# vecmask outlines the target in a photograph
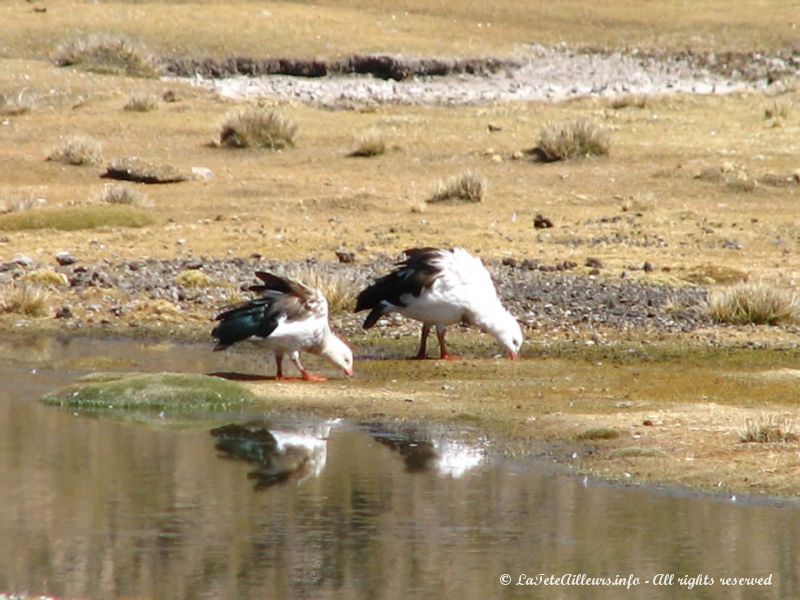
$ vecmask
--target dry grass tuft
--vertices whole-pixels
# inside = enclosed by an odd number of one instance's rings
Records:
[[[0,314],[13,314],[32,317],[41,317],[47,315],[50,304],[51,295],[49,291],[39,286],[35,285],[22,284],[6,286],[0,293]]]
[[[711,291],[708,296],[705,308],[708,315],[714,322],[739,325],[750,324],[760,324],[773,325],[797,323],[800,319],[800,304],[796,295],[785,290],[763,283],[742,283],[724,289]]]
[[[380,131],[372,129],[368,131],[356,138],[356,147],[349,155],[353,157],[370,157],[384,154],[386,150],[386,144],[385,135]]]
[[[329,313],[351,312],[355,305],[355,291],[358,287],[346,271],[327,271],[310,264],[292,268],[287,271],[286,275],[301,282],[310,287],[319,289],[328,301]]]
[[[0,116],[18,116],[30,112],[36,108],[37,104],[35,96],[22,91],[17,94],[0,94]]]
[[[597,428],[590,428],[576,435],[576,440],[584,441],[595,440],[606,440],[619,438],[620,434],[619,431],[611,428],[603,427]]]
[[[546,126],[540,131],[536,146],[532,152],[541,162],[552,162],[592,156],[606,156],[609,152],[609,140],[605,131],[586,119],[578,119],[563,123],[553,123]]]
[[[762,414],[760,417],[746,419],[744,428],[740,434],[740,441],[748,443],[797,442],[800,438],[793,430],[793,424],[791,420],[784,416]]]
[[[194,269],[189,269],[178,273],[175,278],[175,283],[180,286],[187,288],[204,288],[214,286],[214,281],[204,272]]]
[[[137,157],[121,157],[110,160],[105,171],[101,176],[105,178],[149,184],[158,184],[182,182],[192,179],[192,175],[184,172],[178,168],[166,163],[156,163]]]
[[[434,203],[451,200],[455,200],[467,202],[478,202],[482,201],[486,187],[486,182],[483,177],[470,171],[468,171],[460,175],[455,176],[445,181],[440,181],[437,183],[433,193],[426,201],[429,203]]]
[[[81,135],[73,135],[64,140],[50,152],[47,158],[50,161],[56,161],[75,166],[96,165],[101,161],[101,146],[99,142],[89,136]]]
[[[77,66],[89,71],[97,73],[123,75],[154,78],[159,76],[161,69],[155,56],[140,43],[124,35],[112,34],[93,34],[85,38],[76,39],[60,44],[53,56],[53,62],[58,66]]]
[[[270,110],[260,107],[247,107],[228,114],[223,122],[220,133],[220,145],[228,147],[241,148],[255,147],[276,150],[294,146],[298,127],[295,123],[287,119],[274,110]]]
[[[69,281],[66,275],[57,272],[50,269],[36,269],[25,274],[22,278],[23,281],[30,284],[47,288],[52,287],[63,287],[69,285]]]
[[[161,99],[158,95],[141,91],[130,95],[126,104],[123,110],[134,112],[147,112],[158,109]]]
[[[791,103],[787,100],[775,99],[764,107],[764,119],[785,119],[791,114]]]
[[[154,205],[147,195],[128,185],[118,184],[106,184],[98,196],[98,200],[103,203],[128,205],[143,208],[150,208]]]
[[[46,200],[43,198],[37,197],[33,195],[14,195],[1,200],[0,201],[0,214],[19,212],[35,209],[45,204]]]
[[[632,108],[643,109],[647,107],[648,100],[646,95],[640,94],[626,94],[628,95],[619,96],[611,99],[609,103],[609,107],[616,110],[627,108]]]

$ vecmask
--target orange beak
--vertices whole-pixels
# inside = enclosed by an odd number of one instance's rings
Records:
[[[349,370],[344,370],[344,374],[349,378],[352,378],[353,376],[353,370],[351,369]]]
[[[509,353],[509,359],[513,361],[518,359],[518,353],[513,351]]]

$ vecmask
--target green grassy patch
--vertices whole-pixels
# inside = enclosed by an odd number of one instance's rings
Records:
[[[599,440],[601,439],[606,440],[619,438],[620,434],[617,430],[610,428],[590,428],[576,435],[576,439],[581,441],[592,440]]]
[[[122,205],[77,207],[47,209],[0,215],[0,230],[7,231],[14,231],[44,229],[51,229],[63,231],[72,231],[105,227],[126,227],[137,228],[155,224],[155,218],[140,208]]]
[[[153,374],[96,373],[89,375],[58,391],[43,397],[42,401],[47,404],[78,409],[155,410],[188,411],[221,411],[233,409],[255,400],[255,395],[240,384],[219,378],[196,374],[157,373]]]

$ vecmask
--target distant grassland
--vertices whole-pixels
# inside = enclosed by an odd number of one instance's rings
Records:
[[[126,33],[144,41],[158,53],[221,57],[233,55],[335,58],[356,52],[399,52],[415,55],[472,56],[512,54],[519,44],[564,42],[589,46],[640,47],[658,50],[681,50],[689,47],[699,50],[787,49],[798,37],[792,26],[799,20],[797,3],[778,0],[734,3],[727,0],[697,0],[690,2],[613,0],[594,3],[588,0],[531,1],[497,0],[490,2],[471,0],[433,3],[422,0],[401,0],[388,4],[380,0],[330,0],[313,3],[274,2],[154,1],[94,3],[52,0],[46,14],[35,14],[26,1],[0,3],[0,20],[4,28],[0,58],[48,57],[57,43],[74,36],[103,31]]]

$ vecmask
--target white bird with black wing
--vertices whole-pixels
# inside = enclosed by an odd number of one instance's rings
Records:
[[[212,330],[212,337],[218,341],[214,351],[223,350],[235,343],[251,338],[261,338],[260,344],[275,353],[278,380],[284,379],[282,367],[283,356],[288,353],[291,360],[299,370],[303,379],[309,381],[324,381],[324,379],[310,374],[300,362],[300,352],[306,352],[321,356],[340,368],[348,378],[353,376],[353,354],[349,347],[331,331],[328,320],[328,302],[320,291],[293,280],[265,272],[256,272],[263,284],[251,286],[250,291],[264,292],[261,297],[227,308],[214,318],[220,323]]]
[[[491,334],[504,349],[512,360],[516,359],[523,341],[523,337],[519,322],[502,306],[490,274],[480,260],[461,248],[443,249],[426,247],[405,250],[406,258],[398,263],[393,271],[377,280],[359,294],[355,311],[371,310],[362,327],[369,330],[382,316],[395,312],[423,323],[417,359],[427,358],[427,340],[431,327],[435,326],[440,347],[440,356],[444,359],[450,358],[445,343],[446,327],[461,322],[475,326],[484,332]]]

